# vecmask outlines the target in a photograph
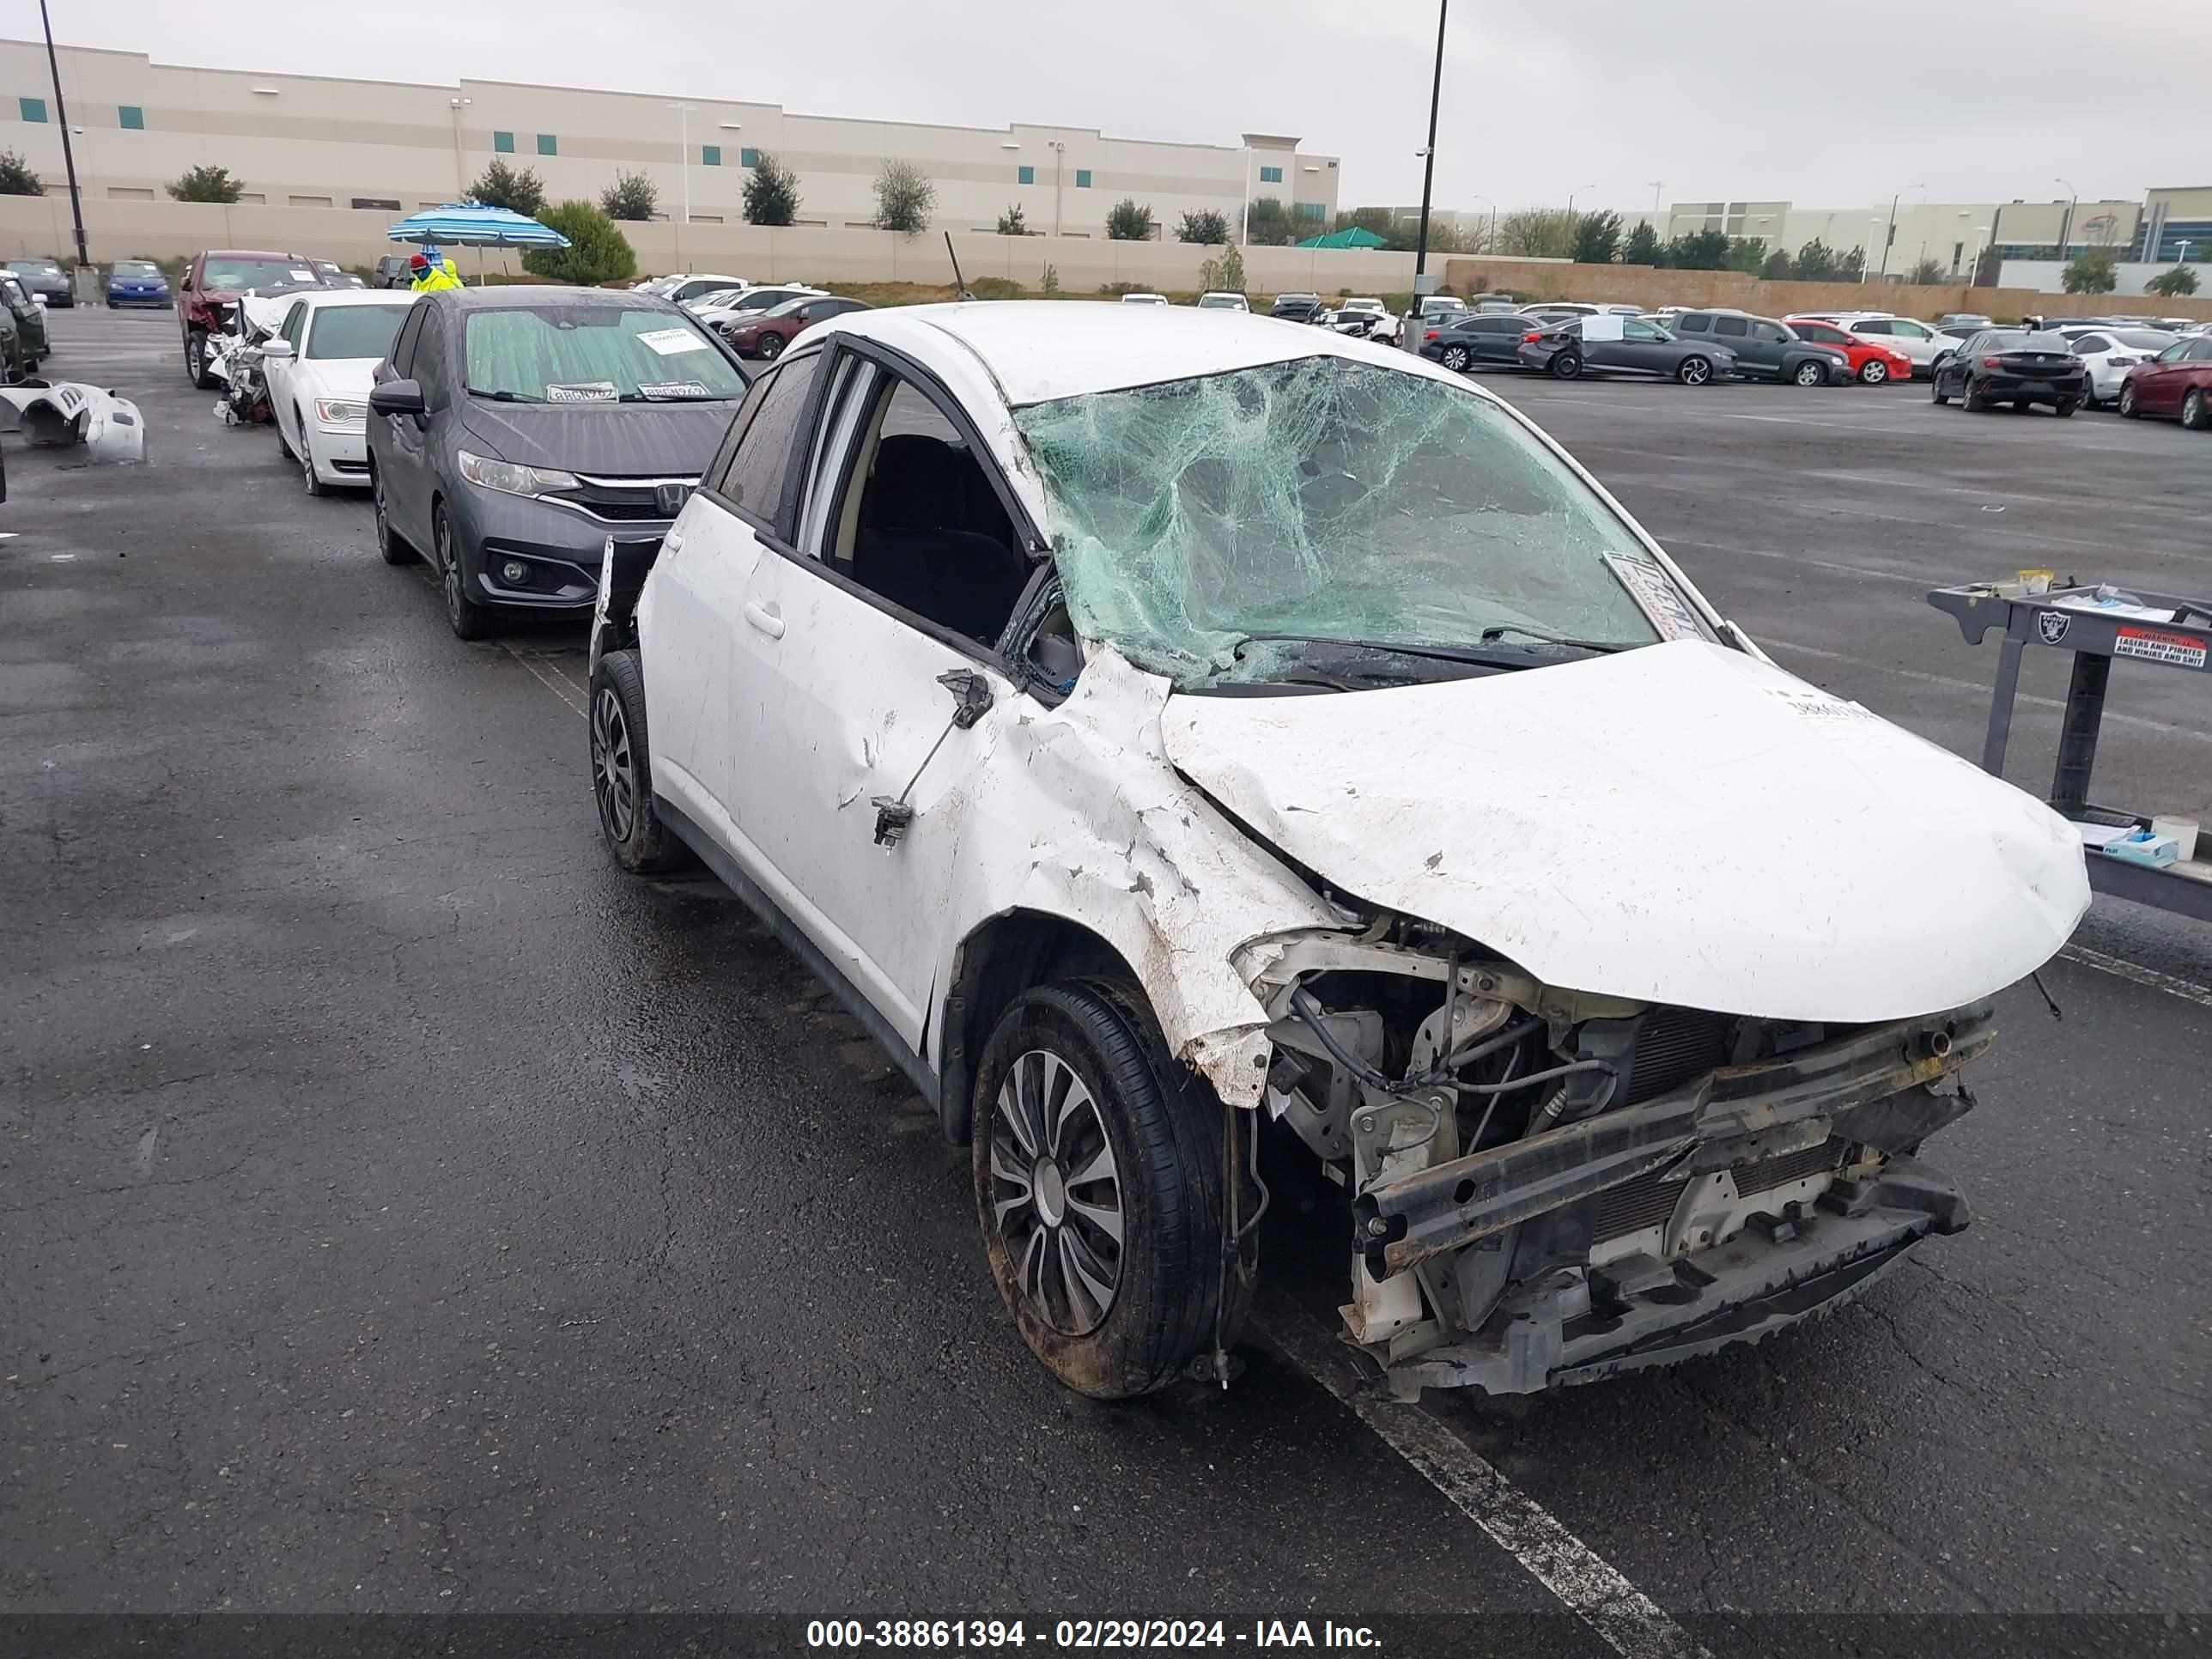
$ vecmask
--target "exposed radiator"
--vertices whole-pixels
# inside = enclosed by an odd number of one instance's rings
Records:
[[[1600,1195],[1593,1241],[1601,1243],[1665,1224],[1671,1217],[1686,1188],[1684,1180],[1665,1181],[1656,1173],[1633,1179]],[[1739,1193],[1747,1195],[1769,1191],[1840,1166],[1848,1143],[1832,1136],[1822,1144],[1759,1162],[1738,1164],[1731,1170]]]

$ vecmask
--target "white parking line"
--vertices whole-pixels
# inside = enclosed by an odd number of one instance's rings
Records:
[[[2212,1009],[2212,988],[2083,946],[2069,944],[2058,952],[2063,958]]]
[[[550,690],[554,696],[580,717],[588,715],[586,708],[575,694],[572,683],[556,672],[549,672],[534,655],[528,655],[511,643],[501,641],[508,653]]]
[[[1260,1334],[1336,1398],[1617,1652],[1639,1659],[1711,1659],[1711,1656],[1659,1606],[1437,1419],[1416,1407],[1394,1402],[1362,1382],[1340,1346],[1294,1310],[1267,1321]]]

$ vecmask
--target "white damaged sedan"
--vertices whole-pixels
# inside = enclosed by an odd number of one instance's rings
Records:
[[[2055,953],[2087,905],[2082,853],[2069,825],[2026,794],[1771,665],[1589,477],[1515,409],[1425,361],[1235,313],[1013,302],[859,311],[808,330],[757,382],[638,590],[605,576],[592,641],[590,763],[605,837],[633,871],[701,860],[749,902],[890,1049],[972,1156],[975,1205],[988,1264],[1030,1348],[1070,1387],[1113,1398],[1191,1373],[1220,1376],[1256,1275],[1263,1134],[1342,1192],[1301,1224],[1345,1229],[1345,1333],[1407,1395],[1431,1385],[1534,1392],[1757,1340],[1858,1291],[1923,1240],[1967,1224],[1966,1199],[1918,1150],[1974,1103],[1959,1073],[1995,1040],[1990,998]]]

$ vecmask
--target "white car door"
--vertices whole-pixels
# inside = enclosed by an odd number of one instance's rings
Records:
[[[830,398],[792,547],[769,543],[748,586],[736,653],[737,828],[771,872],[762,884],[908,1046],[921,1052],[954,917],[949,902],[964,825],[991,805],[968,786],[974,768],[1021,702],[992,645],[1017,606],[1029,571],[1003,489],[994,483],[949,399],[848,350]],[[969,527],[996,514],[997,538]],[[963,687],[973,700],[957,724]]]
[[[747,633],[746,605],[763,537],[786,533],[800,463],[823,353],[795,354],[756,380],[733,419],[730,437],[665,536],[639,603],[637,621],[650,720],[653,787],[759,879],[760,865],[732,817],[733,777],[739,763],[739,746],[732,729],[732,666]]]
[[[291,304],[275,337],[289,342],[293,355],[289,358],[264,357],[263,370],[272,417],[281,434],[296,453],[301,453],[306,434],[293,416],[296,392],[294,381],[299,368],[311,307],[303,298]]]

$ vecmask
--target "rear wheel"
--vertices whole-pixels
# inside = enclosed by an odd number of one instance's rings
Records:
[[[1675,378],[1682,384],[1692,386],[1702,386],[1709,383],[1712,374],[1711,362],[1704,356],[1692,356],[1684,359],[1676,370]]]
[[[604,838],[621,866],[636,874],[657,873],[680,868],[690,861],[690,850],[662,825],[653,805],[645,696],[639,662],[634,651],[617,651],[602,657],[591,684],[590,750],[592,786]]]
[[[1103,1400],[1141,1395],[1172,1380],[1218,1340],[1226,1347],[1249,1299],[1249,1257],[1224,1272],[1223,1134],[1242,1128],[1193,1074],[1174,1062],[1136,987],[1120,981],[1073,980],[1027,990],[1002,1015],[981,1060],[974,1099],[973,1176],[979,1223],[992,1274],[1030,1351],[1068,1387]]]
[[[2054,406],[2054,414],[2059,417],[2069,417],[2075,413],[2078,405],[2075,400],[2068,399],[2061,399]]]
[[[1877,359],[1869,359],[1861,368],[1858,377],[1862,384],[1875,386],[1886,383],[1889,378],[1889,373],[1887,364]]]
[[[1969,375],[1963,383],[1962,406],[1970,412],[1985,412],[1990,406],[1989,401]]]
[[[477,603],[467,594],[458,543],[452,532],[450,517],[441,504],[434,509],[434,536],[449,625],[456,637],[468,642],[483,640],[494,631],[494,614],[489,607]]]
[[[1456,344],[1446,347],[1439,357],[1442,366],[1454,372],[1464,372],[1469,365],[1470,356],[1466,347]]]
[[[2181,423],[2191,430],[2203,430],[2212,427],[2212,404],[2209,404],[2202,388],[2192,388],[2185,396],[2181,407]]]
[[[1802,387],[1813,387],[1824,385],[1827,378],[1826,370],[1820,363],[1808,360],[1799,364],[1792,377],[1796,384]]]
[[[1583,363],[1578,354],[1563,351],[1555,354],[1548,365],[1550,374],[1556,378],[1565,380],[1578,379],[1583,372]]]

